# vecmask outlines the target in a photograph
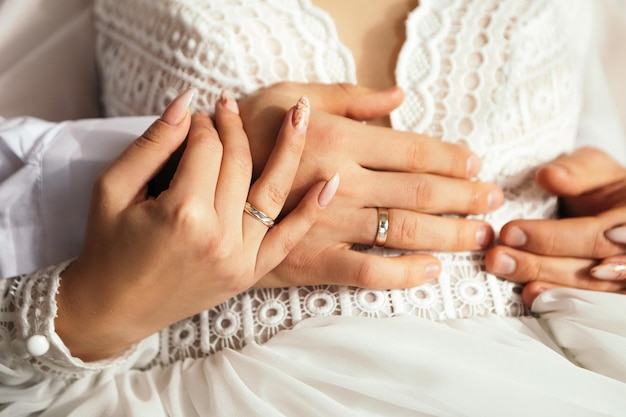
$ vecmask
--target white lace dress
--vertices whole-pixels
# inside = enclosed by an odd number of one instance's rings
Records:
[[[514,285],[485,272],[481,252],[436,253],[444,266],[439,282],[405,290],[372,291],[348,287],[328,286],[249,290],[221,305],[168,327],[118,358],[88,365],[71,356],[54,332],[55,296],[64,264],[5,282],[0,333],[12,346],[2,346],[5,388],[0,388],[0,403],[11,403],[4,413],[48,408],[49,415],[83,415],[93,409],[99,415],[440,415],[626,415],[626,303],[622,296],[563,290],[551,291],[541,296],[532,308],[543,318],[528,317]],[[406,41],[397,61],[396,79],[407,95],[403,105],[391,114],[393,128],[424,133],[448,141],[466,144],[484,160],[480,180],[498,183],[505,190],[506,204],[484,218],[497,229],[514,218],[545,218],[555,216],[556,202],[532,183],[534,168],[581,143],[602,135],[602,118],[586,107],[590,87],[598,94],[596,45],[596,9],[590,1],[461,0],[425,0],[408,16]],[[210,109],[225,87],[241,96],[278,81],[356,82],[354,61],[341,43],[331,18],[308,0],[201,0],[95,0],[95,20],[104,109],[109,116],[155,115],[183,89],[193,85],[200,91],[193,104],[197,109]],[[63,250],[30,257],[4,274],[42,265],[42,259],[58,262],[80,245],[80,227],[75,227],[75,238]],[[26,345],[37,335],[45,336],[51,348],[41,356],[30,355]],[[117,132],[133,138],[152,119],[138,118]],[[84,140],[70,125],[65,131],[76,144]],[[105,122],[83,130],[112,132]],[[57,129],[44,125],[42,133]],[[28,383],[30,395],[20,391]],[[82,212],[74,222],[85,221]]]

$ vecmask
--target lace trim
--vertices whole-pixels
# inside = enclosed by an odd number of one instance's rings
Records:
[[[56,297],[60,287],[60,275],[72,261],[68,261],[37,272],[31,275],[1,281],[3,298],[0,309],[0,327],[2,363],[14,370],[19,370],[29,378],[34,375],[33,371],[40,375],[44,374],[65,378],[78,378],[124,362],[135,350],[131,349],[118,357],[92,363],[86,363],[77,358],[73,357],[54,330],[54,321],[57,315]],[[50,344],[49,350],[43,356],[31,357],[27,352],[25,346],[28,339],[36,335],[44,336]]]
[[[147,367],[169,363],[189,357],[195,358],[210,355],[223,349],[240,349],[250,342],[264,343],[280,331],[290,329],[299,322],[308,318],[333,315],[384,318],[408,314],[431,320],[443,320],[453,317],[467,317],[476,315],[499,314],[510,316],[519,316],[527,314],[516,285],[510,282],[497,280],[490,282],[478,279],[466,278],[450,283],[451,287],[442,289],[440,284],[435,283],[403,290],[372,290],[341,286],[296,287],[272,289],[252,289],[216,307],[181,321],[160,332],[160,354]],[[498,294],[504,301],[500,304],[486,301],[494,294]],[[475,266],[474,275],[479,275],[480,266]],[[515,294],[511,297],[504,297],[504,294]],[[449,297],[441,296],[450,293]]]

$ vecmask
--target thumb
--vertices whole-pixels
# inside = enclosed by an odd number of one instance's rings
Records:
[[[153,123],[143,134],[129,145],[125,150],[107,169],[101,177],[99,182],[106,185],[107,189],[115,190],[115,201],[106,202],[113,209],[122,209],[133,203],[141,192],[183,142],[188,133],[191,119],[189,108],[190,103],[195,93],[195,89],[189,89],[175,98],[165,110],[160,118]]]
[[[368,120],[377,118],[388,114],[402,103],[404,97],[404,93],[400,88],[395,86],[384,89],[376,89],[345,83],[339,83],[335,84],[316,84],[311,92],[307,93],[309,97],[312,107],[330,113],[351,118],[357,120]]]
[[[562,156],[538,169],[535,176],[536,183],[547,191],[558,196],[577,196],[621,179],[624,175],[624,168],[603,151],[589,147],[582,147],[567,155]]]

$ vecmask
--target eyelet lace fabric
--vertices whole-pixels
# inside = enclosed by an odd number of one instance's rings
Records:
[[[114,358],[88,364],[73,357],[55,332],[53,322],[57,314],[57,308],[55,299],[60,287],[60,273],[69,265],[69,261],[47,268],[28,276],[0,280],[1,309],[0,314],[0,345],[12,341],[10,346],[0,346],[0,351],[8,354],[0,358],[0,364],[14,371],[12,385],[17,385],[16,380],[25,381],[40,378],[44,374],[59,377],[59,387],[64,384],[63,380],[77,378],[121,363],[133,353],[133,348]],[[35,358],[27,352],[26,342],[32,335],[42,335],[51,342],[47,353]]]
[[[393,128],[429,134],[447,141],[466,144],[484,160],[479,180],[496,182],[505,190],[506,204],[496,212],[483,216],[497,231],[505,222],[517,218],[549,218],[555,215],[556,202],[533,184],[533,168],[572,148],[582,101],[580,89],[582,61],[589,36],[585,31],[589,5],[583,1],[523,0],[425,0],[408,17],[406,41],[397,61],[397,82],[407,93],[403,105],[392,114]],[[223,88],[242,96],[279,81],[320,82],[356,82],[354,62],[349,50],[340,42],[332,18],[306,0],[285,2],[278,0],[138,0],[130,1],[98,0],[94,2],[97,51],[105,112],[111,116],[157,114],[181,91],[193,85],[198,91],[193,107],[211,110]],[[482,252],[436,253],[444,267],[438,282],[404,290],[369,290],[340,286],[297,287],[276,289],[252,289],[216,307],[175,324],[160,332],[160,353],[148,367],[187,358],[205,356],[226,348],[238,349],[253,341],[260,343],[312,316],[343,315],[383,318],[405,313],[434,320],[493,314],[515,317],[526,313],[515,285],[485,272]],[[373,251],[386,256],[402,254],[397,251],[378,249]]]

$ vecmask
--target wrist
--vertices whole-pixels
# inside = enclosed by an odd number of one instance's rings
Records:
[[[60,289],[56,295],[57,313],[54,324],[56,333],[73,356],[87,362],[95,361],[115,356],[129,349],[136,341],[126,337],[122,324],[114,318],[115,309],[102,309],[96,289],[90,289],[88,284],[87,275],[78,259],[70,265],[61,275]]]

